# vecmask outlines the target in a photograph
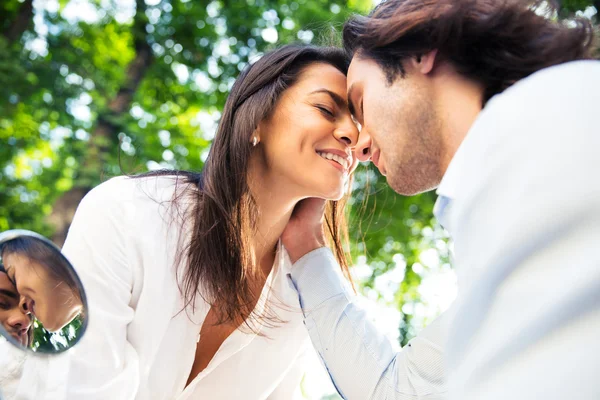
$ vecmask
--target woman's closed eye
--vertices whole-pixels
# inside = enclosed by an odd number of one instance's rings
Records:
[[[12,276],[7,273],[7,276],[9,280],[10,280],[15,287],[17,287],[17,283],[16,278],[14,274],[14,271],[12,275]]]
[[[334,118],[335,116],[334,112],[327,107],[328,106],[320,105],[316,105],[316,108],[320,110],[323,114],[331,118]]]

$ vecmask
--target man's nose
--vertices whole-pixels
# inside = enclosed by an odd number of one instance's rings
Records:
[[[359,161],[364,162],[370,161],[371,157],[371,138],[368,130],[363,127],[360,132],[356,146],[354,147],[354,151]]]
[[[22,330],[27,329],[32,325],[32,320],[29,314],[24,314],[20,309],[14,309],[14,311],[9,317],[7,323],[15,330]]]

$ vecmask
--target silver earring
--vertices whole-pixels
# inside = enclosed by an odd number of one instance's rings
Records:
[[[254,148],[258,143],[258,140],[256,136],[254,136],[252,140],[252,144]]]

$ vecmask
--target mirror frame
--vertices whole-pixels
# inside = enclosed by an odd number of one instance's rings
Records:
[[[58,252],[61,258],[71,266],[72,277],[81,288],[81,300],[86,314],[82,322],[81,331],[81,335],[75,338],[70,347],[56,352],[37,352],[20,344],[5,330],[3,325],[0,323],[0,334],[9,342],[17,348],[30,354],[47,356],[56,354],[57,355],[65,352],[76,346],[76,345],[85,334],[89,323],[89,309],[85,289],[72,263],[65,257],[60,248],[44,236],[32,231],[21,229],[13,229],[0,232],[0,245],[5,242],[19,237],[26,236],[40,240],[47,245]],[[2,399],[1,394],[0,395],[0,400]]]

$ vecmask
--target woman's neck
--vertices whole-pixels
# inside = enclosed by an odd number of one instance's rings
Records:
[[[267,276],[272,266],[277,244],[290,218],[294,208],[299,199],[293,198],[286,189],[273,184],[266,179],[249,179],[248,183],[256,204],[258,211],[258,217],[256,223],[256,232],[252,237],[250,244],[253,248],[257,264],[261,266]]]
[[[295,203],[272,192],[265,191],[254,195],[258,211],[258,218],[256,222],[256,231],[251,240],[251,245],[254,251],[256,258],[256,262],[264,268],[263,262],[267,262],[266,268],[269,268],[269,272],[278,242],[291,216]]]

